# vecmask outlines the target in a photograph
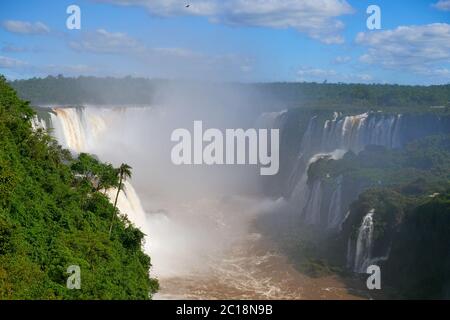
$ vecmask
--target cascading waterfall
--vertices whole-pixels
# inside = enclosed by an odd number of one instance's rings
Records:
[[[307,176],[307,170],[312,161],[315,157],[310,157],[309,159],[305,159],[309,156],[312,156],[312,153],[308,150],[311,150],[313,143],[314,129],[316,122],[317,117],[313,117],[308,123],[308,125],[304,133],[300,144],[299,153],[297,156],[297,161],[291,173],[290,174],[288,183],[291,195],[290,198],[293,199],[298,199],[297,203],[303,204],[304,199],[297,197],[300,195],[304,195],[304,188],[306,188]]]
[[[353,271],[360,273],[365,273],[368,266],[371,261],[372,255],[373,234],[374,230],[374,221],[373,217],[375,213],[375,209],[371,209],[364,217],[358,232],[358,235],[356,240],[356,244],[354,260]]]
[[[40,129],[46,130],[47,128],[47,126],[44,120],[39,118],[36,114],[31,120],[31,124],[33,131]]]
[[[107,127],[104,118],[98,116],[97,112],[91,112],[89,108],[54,108],[51,114],[51,120],[55,136],[62,145],[72,151],[77,153],[90,151],[96,140],[99,136]]]
[[[346,116],[342,118],[336,117],[332,120],[325,121],[321,137],[321,150],[332,150],[337,148],[342,149],[351,150],[356,153],[360,152],[366,145],[377,145],[384,146],[388,148],[397,148],[401,146],[400,131],[402,115],[378,115],[374,113],[363,113],[363,114],[352,116]]]
[[[302,175],[291,196],[291,201],[294,201],[297,207],[300,207],[300,215],[308,225],[319,225],[321,222],[320,216],[322,203],[322,186],[320,181],[314,181],[311,187],[308,183],[308,175],[307,173],[310,166],[321,159],[325,158],[337,160],[342,158],[346,151],[338,149],[331,153],[317,154],[310,158]],[[336,199],[336,201],[340,201],[340,199]]]
[[[317,117],[315,116],[310,119],[310,120],[307,127],[305,132],[301,140],[300,149],[300,153],[298,157],[299,161],[300,160],[304,159],[304,155],[308,156],[312,155],[312,151],[315,147],[315,140],[314,142],[315,131],[317,124]]]
[[[327,227],[329,229],[334,229],[340,226],[340,225],[343,220],[341,214],[342,185],[343,181],[343,177],[341,174],[336,180],[336,187],[332,194],[328,212],[328,216]]]
[[[282,116],[286,114],[288,110],[281,110],[283,111],[275,112],[266,112],[260,115],[257,120],[256,123],[256,127],[259,128],[271,129],[278,128],[280,127],[282,119]]]
[[[120,122],[124,116],[123,108],[100,108],[94,107],[90,108],[79,107],[75,108],[56,108],[52,109],[51,118],[51,125],[54,129],[53,133],[58,141],[66,148],[75,153],[86,152],[91,152],[95,153],[95,149],[100,144],[100,140],[106,138],[104,134],[107,128],[116,122]],[[124,181],[123,188],[118,197],[117,206],[121,213],[125,214],[129,220],[146,234],[148,234],[148,225],[146,221],[146,215],[139,198],[130,181]],[[112,189],[106,192],[112,203],[115,200],[117,189]],[[143,112],[142,108],[131,108],[138,113]]]
[[[390,148],[400,148],[404,142],[402,138],[405,127],[402,114],[389,115],[378,112],[368,112],[356,115],[343,116],[342,113],[335,112],[332,118],[322,123],[318,116],[313,116],[309,121],[305,131],[300,139],[300,144],[296,162],[290,174],[288,183],[289,187],[288,193],[291,204],[298,208],[298,215],[308,224],[316,225],[321,224],[329,230],[337,230],[341,225],[344,218],[342,212],[346,212],[342,205],[342,177],[336,178],[335,187],[330,197],[324,197],[321,183],[314,181],[308,183],[308,170],[311,164],[324,157],[332,155],[331,158],[336,160],[341,158],[347,151],[360,152],[368,145],[378,145]],[[264,127],[271,128],[277,126],[281,128],[287,111],[262,114],[257,123]],[[321,217],[322,210],[327,217]],[[326,199],[329,203],[320,203]]]
[[[66,148],[76,153],[85,152],[89,152],[96,153],[97,149],[102,143],[108,139],[108,135],[105,134],[108,129],[112,127],[120,129],[122,123],[127,120],[140,119],[144,118],[145,114],[153,112],[153,108],[149,107],[101,107],[89,106],[87,107],[53,108],[51,114],[51,125],[54,130],[54,134],[58,141]]]
[[[313,183],[313,187],[309,188],[309,193],[308,200],[305,207],[303,211],[305,223],[309,225],[320,225],[320,216],[322,200],[322,189],[321,182],[322,181],[318,180]]]
[[[323,191],[316,182],[307,185],[307,172],[310,165],[325,154],[335,154],[339,150],[340,157],[333,156],[332,159],[339,159],[349,150],[357,153],[363,150],[365,146],[373,144],[393,148],[401,147],[401,137],[402,115],[383,115],[376,113],[367,113],[351,116],[343,116],[335,111],[332,120],[326,120],[322,127],[316,116],[311,118],[301,141],[297,164],[292,172],[290,179],[292,188],[290,199],[300,207],[300,215],[305,218],[305,222],[309,224],[320,224],[320,204],[313,205],[317,199],[323,199],[322,195],[316,195]],[[343,219],[341,212],[342,184],[341,177],[336,180],[336,188],[333,192],[328,209],[325,226],[330,230],[338,228],[341,224]]]
[[[337,149],[350,150],[357,153],[364,149],[364,147],[371,144],[384,146],[388,148],[397,148],[402,146],[401,134],[402,120],[402,115],[383,115],[375,113],[366,113],[350,116],[343,116],[335,111],[332,120],[326,120],[323,125],[320,124],[317,115],[311,118],[301,140],[300,147],[299,160],[307,158],[319,153],[326,153],[331,152]]]
[[[137,227],[146,234],[148,234],[148,226],[145,212],[143,208],[140,200],[132,184],[128,181],[123,181],[123,184],[121,192],[119,192],[117,200],[117,206],[122,213],[127,215],[128,219]],[[117,188],[114,188],[107,191],[107,195],[112,203],[114,202],[117,194]]]
[[[298,137],[300,143],[296,161],[292,165],[288,185],[289,189],[284,192],[288,193],[290,206],[296,209],[296,215],[307,225],[319,225],[330,232],[342,232],[344,223],[351,214],[348,206],[352,196],[357,196],[359,185],[344,185],[342,175],[332,178],[327,175],[327,179],[308,179],[308,170],[312,164],[338,150],[342,151],[342,157],[348,150],[359,154],[367,145],[377,145],[392,149],[402,147],[412,140],[441,132],[448,132],[448,128],[440,117],[420,117],[413,115],[400,115],[384,114],[380,112],[369,112],[356,115],[348,116],[335,112],[331,119],[321,122],[320,116],[313,116],[308,123],[302,137]],[[375,210],[370,210],[362,219],[356,238],[350,237],[347,244],[347,267],[355,272],[364,273],[370,264],[388,260],[390,249],[384,254],[374,252],[374,220]],[[274,123],[280,120],[272,119]]]

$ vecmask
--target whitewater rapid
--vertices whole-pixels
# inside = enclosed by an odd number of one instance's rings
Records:
[[[282,200],[274,201],[243,197],[226,198],[200,199],[195,203],[182,204],[183,210],[192,210],[196,213],[188,216],[192,226],[183,223],[183,235],[188,236],[186,241],[201,241],[204,246],[196,246],[196,250],[188,252],[188,256],[183,256],[183,251],[189,244],[182,245],[180,239],[171,239],[174,231],[166,236],[181,246],[176,252],[182,256],[176,258],[181,264],[178,270],[167,271],[160,277],[161,289],[153,299],[356,299],[355,295],[350,294],[347,286],[334,276],[312,278],[300,273],[273,243],[252,227],[252,222],[261,215],[275,211],[285,204]],[[245,219],[236,220],[231,213],[238,214]],[[201,231],[195,228],[200,220],[203,226]],[[172,204],[168,214],[178,209]],[[206,230],[212,234],[206,236]],[[206,239],[213,242],[207,244]],[[198,237],[198,231],[202,236]]]

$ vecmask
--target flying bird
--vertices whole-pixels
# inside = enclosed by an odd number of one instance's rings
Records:
[[[190,7],[190,4],[186,4],[185,7],[188,8]]]

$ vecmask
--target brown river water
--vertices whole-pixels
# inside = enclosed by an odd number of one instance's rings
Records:
[[[170,218],[174,211],[189,213],[185,218],[173,224],[166,221],[170,226],[162,227],[160,223],[154,230],[158,229],[160,233],[154,236],[170,239],[175,241],[169,245],[180,248],[172,254],[160,250],[150,248],[156,275],[160,282],[160,290],[153,299],[307,299],[365,299],[364,294],[349,288],[347,283],[335,275],[316,278],[301,273],[260,233],[251,232],[250,223],[261,211],[261,201],[242,199],[236,201],[216,201],[206,200],[197,202],[194,207],[187,205],[168,209],[167,214]],[[164,250],[164,244],[159,248]],[[232,216],[226,212],[233,212]],[[240,218],[236,219],[236,213]]]

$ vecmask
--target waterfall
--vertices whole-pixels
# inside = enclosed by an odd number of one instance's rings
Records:
[[[372,248],[373,240],[374,224],[373,217],[375,213],[375,209],[371,209],[364,217],[358,232],[356,243],[354,263],[353,270],[354,272],[365,273],[368,266],[371,260],[372,256]]]
[[[396,148],[401,146],[400,131],[402,115],[382,115],[374,113],[364,113],[362,114],[342,117],[334,116],[333,120],[327,120],[324,125],[321,142],[321,149],[325,151],[332,150],[337,148],[351,150],[356,153],[362,151],[364,147],[371,144],[384,146],[388,148]]]
[[[398,114],[396,118],[395,126],[393,130],[391,131],[393,132],[391,144],[392,148],[402,148],[401,131],[403,115],[402,114]]]
[[[313,183],[313,186],[309,189],[309,193],[308,200],[305,207],[303,211],[305,223],[309,225],[319,225],[320,223],[321,204],[322,198],[322,193],[321,182],[322,181],[318,180]]]
[[[141,121],[154,112],[154,108],[150,107],[104,107],[89,106],[85,107],[67,107],[53,108],[50,114],[51,120],[51,127],[54,129],[53,134],[62,146],[70,150],[75,153],[85,152],[97,154],[99,149],[103,147],[105,143],[115,144],[118,142],[116,138],[111,138],[110,135],[122,136],[123,123],[133,123],[134,120]]]
[[[368,145],[380,145],[389,148],[397,148],[402,146],[402,115],[388,115],[371,112],[348,116],[335,112],[332,119],[327,120],[321,125],[317,116],[312,117],[309,121],[300,143],[300,147],[296,163],[289,178],[290,194],[291,201],[299,207],[301,216],[306,218],[309,223],[317,224],[320,220],[320,209],[321,205],[316,203],[319,199],[323,199],[322,194],[318,195],[316,191],[322,193],[322,188],[315,184],[307,185],[308,178],[307,173],[310,165],[322,157],[327,155],[334,159],[340,159],[348,151],[359,153]],[[326,223],[327,229],[333,230],[339,227],[343,221],[342,212],[342,176],[337,180],[328,205]],[[313,213],[319,216],[313,218]]]
[[[266,112],[261,114],[256,121],[256,125],[254,125],[258,128],[271,129],[279,128],[281,123],[280,123],[282,119],[282,116],[287,113],[287,110],[281,110],[283,111],[275,112]]]
[[[318,153],[330,153],[337,149],[351,151],[358,153],[363,150],[366,146],[371,144],[384,146],[388,148],[397,148],[402,146],[401,132],[402,124],[402,115],[387,115],[370,112],[349,116],[343,116],[335,111],[331,120],[325,120],[321,126],[317,116],[313,116],[309,121],[300,143],[300,148],[298,157],[299,161]]]
[[[107,128],[107,124],[104,119],[104,118],[99,115],[100,110],[91,110],[91,108],[54,108],[51,114],[51,122],[54,129],[54,133],[59,142],[65,147],[74,152],[78,153],[95,151],[94,148],[96,141],[102,133]]]
[[[51,125],[54,129],[53,133],[58,141],[66,148],[75,153],[86,152],[96,153],[96,149],[100,147],[102,140],[107,138],[106,131],[108,127],[114,124],[119,124],[125,115],[123,108],[116,108],[79,107],[75,108],[53,108],[51,114]],[[141,202],[132,184],[128,181],[124,181],[123,187],[123,191],[119,193],[117,205],[121,213],[126,215],[129,220],[144,233],[148,235],[148,224],[146,220],[146,214],[141,204]],[[106,192],[111,202],[114,202],[117,189],[112,189]],[[138,111],[136,116],[139,117],[144,108],[129,108],[133,111]]]
[[[41,129],[46,130],[47,128],[47,126],[44,120],[39,118],[36,114],[31,120],[31,124],[33,131],[38,131],[36,130]]]
[[[341,175],[337,178],[336,183],[336,187],[332,194],[330,203],[328,211],[328,215],[327,228],[330,229],[335,229],[342,223],[341,208],[342,190],[343,176]]]
[[[317,117],[315,116],[310,119],[310,120],[307,127],[305,132],[301,140],[300,148],[300,152],[299,159],[302,159],[304,155],[309,155],[312,153],[315,146],[314,139],[316,126],[317,124]]]
[[[300,213],[305,220],[305,222],[311,225],[316,225],[320,224],[320,217],[322,197],[322,187],[320,180],[314,181],[312,186],[308,185],[308,175],[307,173],[310,166],[321,159],[327,158],[337,160],[342,158],[345,152],[344,150],[336,150],[331,153],[320,153],[315,155],[310,158],[302,175],[295,187],[291,197],[291,201],[294,201],[296,205],[301,208]]]
[[[137,227],[144,233],[148,234],[147,229],[146,213],[143,208],[140,200],[132,184],[128,181],[124,181],[123,184],[122,190],[119,194],[117,202],[117,206],[122,214],[126,214],[127,218]],[[107,190],[107,195],[112,203],[114,203],[117,192],[117,188]]]
[[[311,117],[303,134],[299,139],[299,148],[295,163],[292,168],[287,182],[288,188],[287,193],[291,204],[298,209],[298,214],[306,223],[316,225],[321,223],[321,214],[322,208],[327,208],[324,224],[328,230],[335,230],[340,227],[344,219],[343,214],[347,208],[343,208],[342,200],[342,177],[338,177],[335,184],[335,189],[331,191],[331,198],[323,195],[323,185],[315,182],[308,184],[308,168],[315,162],[324,157],[330,157],[336,160],[341,159],[346,152],[351,151],[358,153],[369,145],[379,145],[388,148],[401,148],[404,143],[402,136],[406,130],[402,114],[395,115],[385,114],[378,112],[368,112],[355,115],[342,116],[342,113],[334,112],[333,116],[322,123],[318,116]],[[258,119],[257,124],[269,128],[276,126],[282,127],[287,111],[262,114]],[[326,199],[330,203],[320,203]]]
[[[313,133],[314,122],[316,117],[313,117],[309,122],[305,132],[301,138],[300,149],[299,153],[297,156],[297,160],[292,171],[291,172],[288,179],[289,193],[291,194],[290,198],[297,199],[295,195],[303,194],[301,189],[306,186],[307,176],[307,171],[311,157],[307,162],[305,158],[313,155],[308,151],[311,149]]]

